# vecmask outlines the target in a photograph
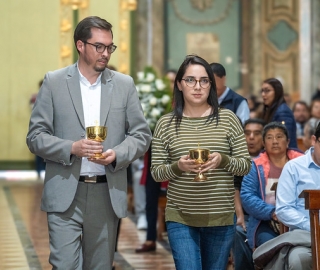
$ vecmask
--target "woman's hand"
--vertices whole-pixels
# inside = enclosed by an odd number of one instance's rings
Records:
[[[272,215],[272,219],[276,221],[278,221],[278,219],[275,212],[273,212]]]
[[[207,162],[203,164],[202,165],[200,171],[202,173],[207,171],[211,169],[216,169],[220,164],[222,159],[221,155],[217,152],[213,152],[213,153],[209,155],[209,158]]]
[[[200,164],[196,164],[195,160],[190,159],[190,156],[188,155],[184,155],[186,156],[182,156],[178,161],[178,166],[181,171],[190,172],[194,172],[198,173],[200,170],[201,166]]]

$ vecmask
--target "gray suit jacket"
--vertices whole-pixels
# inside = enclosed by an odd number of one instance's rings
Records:
[[[63,212],[67,210],[73,201],[77,187],[80,174],[81,158],[70,154],[73,142],[85,138],[85,127],[81,93],[77,64],[52,72],[47,73],[45,77],[32,112],[27,137],[27,144],[31,152],[46,159],[46,172],[41,205],[41,209],[47,212]],[[144,116],[134,83],[131,77],[123,74],[106,69],[102,74],[101,81],[101,101],[100,124],[108,127],[107,137],[103,144],[104,150],[113,149],[116,154],[116,166],[109,165],[105,168],[112,205],[116,215],[120,218],[127,215],[127,182],[126,169],[131,162],[144,154],[147,150],[151,141],[151,133]]]

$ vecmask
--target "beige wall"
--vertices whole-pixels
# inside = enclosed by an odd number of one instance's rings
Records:
[[[0,1],[0,32],[2,36],[0,44],[0,57],[1,61],[0,70],[0,127],[1,132],[0,149],[0,161],[24,161],[33,160],[34,156],[30,153],[25,143],[25,139],[28,128],[28,124],[31,111],[29,101],[31,94],[38,91],[38,83],[47,71],[60,68],[60,28],[60,0],[54,0],[46,1],[42,0],[12,0],[8,1]],[[119,29],[118,16],[119,5],[117,0],[89,0],[88,15],[95,15],[103,17],[112,23],[114,27],[114,42],[117,43]],[[111,64],[117,66],[118,56],[116,52],[112,57]]]

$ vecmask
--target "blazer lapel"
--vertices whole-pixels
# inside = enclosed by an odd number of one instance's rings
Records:
[[[101,79],[101,95],[100,114],[100,125],[104,126],[106,123],[108,115],[110,109],[112,94],[113,88],[114,86],[112,82],[112,77],[113,75],[110,70],[106,69],[102,74]]]
[[[72,66],[71,66],[69,70],[69,72],[67,76],[67,82],[68,88],[74,107],[75,110],[78,116],[80,122],[83,128],[85,129],[84,115],[83,108],[81,92],[80,84],[79,79],[79,74],[77,71],[77,66],[76,64]]]

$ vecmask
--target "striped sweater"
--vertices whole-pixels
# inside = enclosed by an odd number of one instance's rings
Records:
[[[174,121],[169,125],[172,114],[168,114],[161,117],[157,123],[154,133],[152,144],[152,155],[151,172],[154,179],[158,182],[169,180],[167,196],[166,217],[166,221],[172,221],[196,227],[217,226],[231,225],[234,224],[234,190],[233,175],[245,175],[250,171],[251,165],[250,157],[248,152],[243,130],[239,121],[233,112],[227,109],[220,109],[219,114],[219,122],[217,127],[215,120],[211,122],[206,122],[207,117],[191,118],[183,117],[177,135]],[[196,173],[188,173],[181,171],[178,167],[178,161],[182,155],[187,155],[190,149],[198,148],[198,143],[201,148],[209,148],[211,153],[216,152],[221,154],[222,160],[219,168],[205,172],[208,180],[204,182],[193,182]]]

